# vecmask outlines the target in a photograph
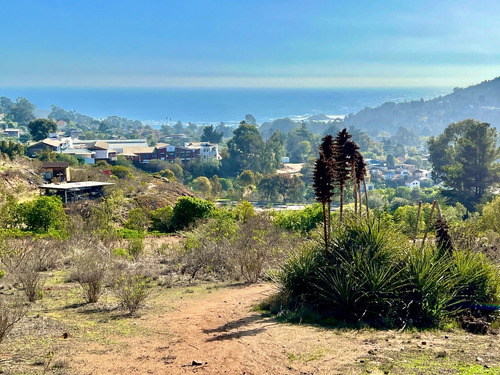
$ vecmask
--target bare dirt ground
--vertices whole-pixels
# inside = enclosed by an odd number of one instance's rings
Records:
[[[56,375],[133,374],[203,374],[258,375],[395,374],[500,374],[500,341],[497,335],[473,335],[457,329],[445,331],[434,330],[401,332],[389,330],[325,328],[303,324],[286,324],[256,310],[255,306],[275,291],[272,284],[234,285],[210,284],[169,288],[159,287],[139,316],[130,317],[117,307],[116,302],[111,295],[105,295],[98,304],[81,304],[81,293],[75,285],[64,281],[64,275],[55,274],[45,291],[45,296],[0,346],[0,374],[52,374]]]
[[[301,170],[305,164],[306,163],[285,163],[281,168],[277,170],[277,173],[282,174],[296,174],[300,173]]]
[[[122,337],[113,345],[96,344],[74,352],[71,359],[71,366],[79,374],[242,374],[249,375],[272,374],[356,374],[365,373],[382,374],[386,373],[413,374],[451,374],[455,373],[474,374],[500,374],[499,362],[500,344],[497,336],[483,336],[437,332],[397,333],[393,331],[351,330],[329,330],[312,326],[283,324],[256,311],[253,306],[275,291],[269,283],[248,286],[235,286],[218,290],[206,295],[190,298],[179,298],[171,310],[160,314],[154,311],[142,316],[137,322],[143,329],[143,333],[132,337]]]

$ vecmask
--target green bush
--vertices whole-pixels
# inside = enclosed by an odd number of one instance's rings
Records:
[[[62,229],[66,221],[66,215],[64,211],[62,201],[59,196],[41,196],[32,201],[21,204],[21,214],[23,221],[26,225],[28,230],[32,230],[36,231],[40,230],[46,232],[50,229]]]
[[[167,233],[171,231],[172,225],[173,210],[171,206],[166,206],[150,212],[149,214],[151,222],[151,230],[160,232]]]
[[[308,206],[301,210],[285,210],[275,213],[275,224],[279,227],[285,229],[303,233],[307,233],[318,226],[317,225],[323,221],[322,205],[317,203],[312,205]]]
[[[182,229],[195,222],[197,219],[206,218],[212,215],[215,209],[214,203],[193,197],[182,197],[178,199],[173,210],[172,221],[172,225],[174,229]]]
[[[135,238],[129,240],[127,249],[129,254],[133,259],[137,260],[142,253],[143,253],[144,249],[143,239],[141,238]]]

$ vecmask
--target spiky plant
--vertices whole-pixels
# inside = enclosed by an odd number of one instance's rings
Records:
[[[352,136],[348,133],[346,128],[338,133],[334,141],[333,153],[333,157],[335,160],[335,185],[339,188],[340,200],[339,221],[342,221],[343,213],[343,201],[344,189],[351,176],[351,168],[349,155],[346,149],[346,145],[349,140]]]
[[[325,254],[328,258],[329,231],[331,214],[331,202],[334,192],[335,170],[335,164],[333,158],[333,138],[330,134],[323,138],[323,141],[319,148],[320,148],[319,158],[316,160],[313,175],[313,186],[317,200],[322,203],[323,211],[323,222],[325,246]]]

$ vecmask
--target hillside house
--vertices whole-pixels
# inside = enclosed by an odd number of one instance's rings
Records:
[[[61,152],[65,148],[65,144],[63,142],[56,140],[51,140],[47,138],[44,140],[30,144],[27,148],[27,155],[33,158],[39,153],[47,150],[55,152]]]
[[[71,180],[70,173],[70,162],[44,162],[42,165],[42,170],[43,178],[48,181],[53,181],[53,178],[59,182],[68,182]]]
[[[414,189],[415,188],[420,188],[420,180],[418,179],[414,179],[412,178],[405,181],[405,185],[406,187]]]
[[[19,138],[22,133],[22,129],[6,128],[3,133],[5,136],[10,137]]]
[[[221,156],[219,154],[219,148],[218,144],[214,144],[207,142],[192,142],[185,145],[186,147],[199,150],[198,154],[201,159],[212,159],[221,160]]]

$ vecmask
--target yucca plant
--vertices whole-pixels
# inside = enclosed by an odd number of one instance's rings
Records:
[[[420,250],[413,246],[408,253],[406,268],[403,275],[408,281],[408,285],[407,292],[402,296],[404,305],[404,309],[403,313],[407,319],[418,325],[436,325],[452,312],[458,310],[459,306],[459,302],[457,299],[457,287],[459,280],[457,273],[450,267],[451,263],[451,257],[447,254],[443,255],[434,247],[428,247]]]
[[[482,309],[485,304],[493,302],[498,298],[500,277],[498,270],[486,257],[483,253],[468,251],[455,251],[452,260],[452,267],[458,278],[457,288],[457,298],[464,302],[462,306],[477,309]]]

